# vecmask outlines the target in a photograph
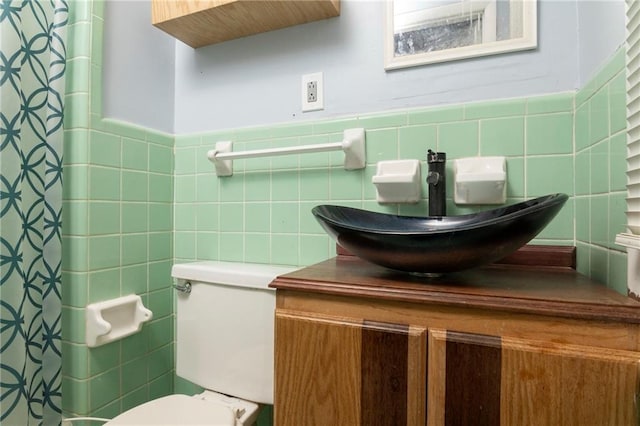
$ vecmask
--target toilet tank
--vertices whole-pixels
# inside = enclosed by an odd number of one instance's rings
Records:
[[[268,284],[277,276],[293,271],[294,267],[241,263],[208,261],[173,265],[172,272],[177,287],[191,284],[191,292],[176,290],[176,374],[207,389],[259,403],[273,404],[274,328],[275,290],[268,288]]]

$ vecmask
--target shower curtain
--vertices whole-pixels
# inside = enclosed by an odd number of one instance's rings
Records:
[[[24,425],[59,425],[61,420],[61,234],[63,109],[65,61],[65,32],[68,16],[67,2],[58,0],[0,0],[0,422],[3,426]]]

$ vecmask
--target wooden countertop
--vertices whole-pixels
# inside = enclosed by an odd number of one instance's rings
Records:
[[[436,278],[427,278],[390,270],[362,260],[354,256],[343,254],[328,260],[279,277],[270,286],[279,290],[288,290],[386,300],[476,308],[573,318],[640,323],[640,302],[611,290],[566,266],[533,265],[527,261],[517,264],[507,262],[467,271],[449,274]]]

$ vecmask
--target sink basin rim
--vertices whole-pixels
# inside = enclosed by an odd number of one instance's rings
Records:
[[[433,277],[446,273],[459,271],[492,263],[512,253],[535,237],[559,212],[569,197],[564,194],[552,194],[527,201],[467,215],[426,217],[403,216],[368,211],[349,207],[325,205],[316,206],[312,211],[322,228],[341,246],[355,255],[370,262],[393,270]]]
[[[462,215],[442,216],[403,216],[370,211],[351,207],[331,205],[316,205],[312,210],[313,215],[322,220],[347,229],[383,235],[425,235],[447,233],[454,231],[462,231],[489,226],[496,223],[512,220],[539,210],[545,209],[557,204],[564,204],[569,196],[562,193],[556,193],[494,209]],[[384,229],[363,225],[356,225],[339,221],[330,214],[329,209],[336,210],[348,215],[353,215],[365,216],[369,219],[375,218],[385,221],[385,225],[393,224],[398,226],[391,229]],[[404,229],[407,225],[411,225],[412,229]]]

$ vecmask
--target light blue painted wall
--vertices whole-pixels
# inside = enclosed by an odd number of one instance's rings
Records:
[[[577,0],[578,25],[577,29],[578,39],[579,63],[578,67],[579,73],[578,88],[582,88],[595,74],[601,67],[624,42],[625,38],[625,2],[621,0]]]
[[[107,0],[105,4],[103,60],[104,68],[103,113],[105,117],[113,118],[169,133],[174,132],[175,78],[175,39],[151,25],[151,9],[149,0],[135,1]]]
[[[292,122],[406,108],[525,96],[579,89],[624,41],[624,2],[620,0],[541,0],[538,5],[539,47],[534,50],[385,72],[383,65],[383,26],[385,5],[383,1],[343,0],[340,17],[248,37],[198,49],[192,49],[151,26],[149,0],[133,1],[107,0],[105,23],[105,67],[104,110],[106,116],[173,133],[181,134],[277,123]],[[325,111],[302,113],[300,106],[300,78],[303,73],[324,72]]]
[[[574,90],[577,86],[576,13],[575,3],[567,1],[544,1],[539,4],[540,26],[539,50],[529,51],[386,72],[383,67],[383,28],[385,5],[384,1],[365,1],[343,0],[340,17],[228,42],[195,50],[178,43],[176,50],[176,133],[181,133],[330,117],[417,106],[435,105]],[[325,111],[301,114],[300,102],[300,78],[302,74],[318,71],[324,72]]]

